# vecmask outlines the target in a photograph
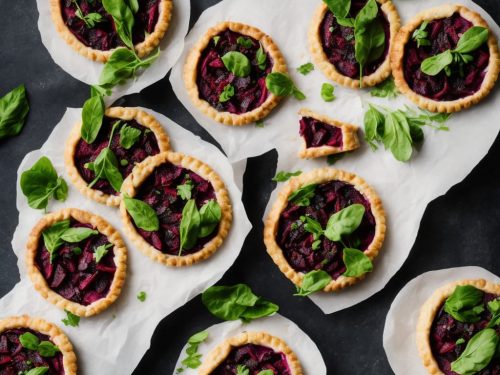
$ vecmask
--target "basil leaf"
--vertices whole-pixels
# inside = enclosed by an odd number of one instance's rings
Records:
[[[365,138],[373,149],[375,149],[378,147],[372,142],[379,140],[381,136],[380,134],[381,132],[383,137],[384,115],[371,105],[369,105],[369,110],[365,114],[364,118]]]
[[[60,352],[59,348],[53,344],[49,341],[42,341],[38,346],[37,350],[41,357],[53,357],[58,353]]]
[[[230,85],[232,84],[227,84],[224,88],[222,93],[220,94],[219,98],[219,102],[222,103],[229,101],[235,94],[235,91],[234,86]]]
[[[141,135],[141,130],[138,129],[131,126],[125,125],[120,129],[120,145],[126,149],[130,149],[139,139]]]
[[[198,236],[200,238],[206,237],[212,233],[219,223],[221,219],[222,215],[221,208],[217,201],[213,200],[210,200],[202,206],[199,212],[200,216],[200,224]]]
[[[277,96],[283,97],[293,95],[296,99],[301,100],[305,99],[305,95],[296,87],[291,79],[285,74],[278,72],[267,74],[266,79],[266,86],[271,93]]]
[[[314,70],[314,66],[311,62],[304,64],[298,67],[297,70],[297,71],[303,75],[307,75],[308,74]]]
[[[404,162],[409,160],[413,151],[409,124],[405,116],[399,111],[389,113],[385,118],[385,124],[383,140],[385,148],[390,150],[398,161]]]
[[[63,324],[66,326],[79,327],[80,317],[74,314],[67,310],[63,310],[66,312],[67,316],[67,318],[66,319],[62,319]]]
[[[227,70],[229,71],[238,77],[246,77],[250,75],[251,69],[251,65],[249,59],[245,55],[240,52],[236,51],[231,51],[222,56],[222,60]]]
[[[176,189],[177,191],[178,196],[180,196],[182,200],[187,200],[191,199],[192,195],[192,190],[194,186],[191,180],[187,179],[182,185],[178,185]]]
[[[139,5],[138,0],[127,0],[129,6],[133,13],[135,14],[137,13],[139,9]]]
[[[104,244],[95,248],[93,256],[97,265],[101,261],[103,257],[107,255],[109,251],[108,249],[114,246],[111,244]]]
[[[237,371],[236,375],[250,375],[249,370],[245,365],[237,365],[236,369]]]
[[[324,235],[332,241],[341,241],[343,235],[348,235],[354,232],[359,227],[365,213],[365,207],[360,204],[352,204],[335,213],[329,218]]]
[[[191,344],[199,344],[203,342],[207,339],[209,334],[208,331],[202,331],[193,335],[188,339],[188,343]]]
[[[323,83],[322,87],[321,88],[321,95],[322,99],[326,102],[330,102],[334,100],[336,98],[334,94],[334,90],[335,90],[334,86],[328,83]]]
[[[262,44],[260,42],[260,46],[256,53],[256,61],[260,70],[265,70],[267,62],[267,55],[263,48]]]
[[[99,233],[98,231],[83,227],[76,227],[72,228],[69,228],[63,232],[60,238],[63,241],[71,243],[77,243],[82,241],[90,237]]]
[[[360,66],[360,85],[362,84],[361,79],[362,79],[363,69],[367,64],[378,59],[384,51],[385,47],[385,32],[381,23],[377,19],[367,24],[358,25],[356,22],[355,31],[355,57]],[[367,3],[367,7],[371,1],[375,2],[375,0],[371,0]]]
[[[362,25],[365,25],[375,20],[378,14],[378,6],[376,0],[368,0],[366,4],[363,7],[358,13],[355,19],[355,27],[358,27]],[[344,17],[346,16],[342,17],[340,18],[346,18]]]
[[[12,136],[18,135],[22,129],[29,111],[29,105],[26,93],[25,85],[20,85],[0,98],[0,139]]]
[[[451,363],[451,370],[461,375],[472,375],[486,368],[491,361],[494,355],[499,342],[499,338],[495,330],[490,328],[488,328],[480,331],[473,336],[467,344],[467,346],[458,359]]]
[[[37,350],[40,343],[40,342],[39,338],[35,335],[29,332],[27,332],[19,336],[19,341],[24,348],[31,350]]]
[[[123,177],[118,167],[118,161],[115,155],[109,147],[105,147],[100,153],[94,161],[95,162],[88,163],[87,168],[91,170],[95,173],[95,178],[88,186],[90,189],[98,180],[103,179],[108,181],[115,191],[119,192],[123,183]],[[113,138],[111,136],[110,140]]]
[[[349,13],[351,5],[351,0],[323,0],[323,2],[327,5],[330,10],[335,16],[337,18],[346,18]]]
[[[98,95],[99,96],[94,96],[86,100],[83,107],[82,112],[82,121],[81,136],[83,140],[89,144],[93,143],[97,137],[102,125],[104,114],[105,108],[104,101],[102,96]]]
[[[447,50],[441,53],[430,57],[422,61],[420,69],[424,73],[431,76],[434,76],[438,74],[453,62],[453,56],[450,50]]]
[[[317,184],[310,184],[296,190],[296,191],[292,192],[288,198],[288,201],[299,206],[309,206],[310,204],[310,199],[314,197],[315,191]]]
[[[49,371],[49,367],[43,366],[42,367],[38,367],[31,369],[28,371],[23,374],[25,375],[41,375],[45,374]]]
[[[276,174],[272,179],[272,181],[279,182],[283,182],[287,181],[292,177],[300,175],[303,172],[299,170],[298,171],[292,172],[281,171]]]
[[[52,226],[51,226],[43,231],[42,234],[44,240],[44,244],[47,250],[51,254],[50,260],[51,264],[56,255],[56,250],[64,243],[61,239],[62,234],[69,228],[70,224],[69,219],[54,223]]]
[[[487,41],[489,36],[489,32],[487,28],[482,27],[478,26],[473,26],[466,31],[460,38],[454,51],[455,52],[463,54],[472,52],[476,50],[480,47]]]
[[[455,319],[464,323],[474,323],[480,321],[480,314],[484,311],[483,304],[482,304],[484,292],[471,285],[466,285],[462,286],[457,286],[452,294],[447,299],[444,305],[444,310]]]
[[[372,97],[376,97],[393,99],[399,95],[399,92],[392,77],[390,77],[383,82],[370,90],[370,93]]]
[[[301,216],[300,219],[304,224],[304,230],[314,235],[314,240],[319,240],[320,236],[324,234],[324,232],[320,223],[314,219],[308,216]]]
[[[343,275],[347,277],[358,277],[364,274],[373,270],[373,264],[369,257],[365,255],[365,253],[359,250],[351,248],[343,248],[343,260],[346,266],[346,270]]]
[[[352,18],[341,18],[337,17],[336,19],[338,24],[345,27],[349,27],[351,28],[355,27],[355,20]],[[351,39],[347,39],[347,35],[345,40],[349,40]]]
[[[132,31],[135,21],[134,15],[132,11],[124,0],[102,0],[102,4],[107,12],[112,16],[116,27],[116,30],[120,38],[127,47],[132,50],[134,49],[134,45],[132,39]]]
[[[238,44],[247,49],[252,47],[254,44],[250,38],[246,38],[242,36],[241,36],[237,38],[237,44]]]
[[[150,232],[159,230],[159,220],[154,209],[146,203],[140,200],[124,196],[123,198],[125,207],[127,211],[133,219],[136,226],[144,230]]]
[[[180,244],[179,257],[184,249],[189,250],[195,245],[198,238],[200,227],[200,220],[201,222],[200,214],[196,205],[196,200],[190,199],[186,204],[183,209],[182,213],[182,217],[180,225]]]
[[[331,276],[326,272],[322,270],[313,270],[304,275],[301,287],[297,287],[297,293],[293,295],[303,297],[319,291],[324,289],[332,280]]]
[[[499,325],[500,325],[500,300],[496,299],[495,300],[489,301],[487,306],[489,311],[492,315],[492,317],[490,321],[487,326],[487,328],[493,328]]]
[[[420,26],[420,27],[413,32],[412,37],[417,43],[417,47],[419,48],[422,46],[427,46],[431,45],[431,42],[427,39],[428,35],[428,32],[426,31],[425,30],[428,25],[428,21],[424,21]]]
[[[268,370],[263,370],[258,373],[257,375],[274,375],[274,371],[272,370],[266,369]]]

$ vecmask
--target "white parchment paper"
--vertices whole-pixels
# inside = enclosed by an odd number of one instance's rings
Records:
[[[149,68],[139,74],[135,80],[131,79],[123,85],[116,86],[113,90],[112,101],[122,96],[139,92],[163,78],[179,58],[184,46],[184,38],[189,28],[190,12],[190,0],[173,0],[173,12],[169,27],[160,45],[160,56]],[[51,17],[49,0],[36,0],[39,14],[38,26],[41,36],[42,42],[49,52],[54,62],[70,75],[79,80],[88,84],[97,84],[104,64],[92,61],[81,55],[68,45],[57,31]]]
[[[500,278],[492,273],[480,267],[461,267],[428,272],[421,275],[410,281],[396,296],[387,315],[383,335],[383,344],[390,365],[395,374],[414,375],[422,375],[427,374],[419,356],[416,344],[416,326],[421,306],[433,294],[435,290],[449,283],[462,279],[477,279],[482,278],[495,283],[500,283]]]
[[[316,345],[307,334],[300,329],[297,325],[290,320],[278,314],[273,315],[274,316],[259,319],[246,324],[239,321],[226,322],[214,325],[207,329],[209,335],[206,341],[199,346],[198,353],[203,354],[202,361],[210,351],[227,339],[246,331],[250,332],[266,332],[272,335],[283,339],[298,357],[303,369],[304,373],[308,375],[326,375],[326,366],[319,350]],[[182,350],[176,364],[175,369],[181,367],[181,362],[186,356],[185,351],[187,344]],[[181,374],[190,375],[195,375],[199,371],[191,369],[185,369]]]
[[[286,0],[225,0],[204,12],[187,37],[185,50],[172,71],[170,79],[176,95],[196,119],[221,145],[231,161],[261,154],[276,147],[279,155],[277,170],[293,171],[298,170],[309,171],[315,168],[327,166],[325,159],[303,161],[296,156],[300,147],[298,109],[306,107],[335,118],[362,126],[364,111],[368,101],[399,109],[405,104],[415,107],[402,96],[394,100],[372,98],[368,90],[354,90],[335,85],[336,100],[326,104],[320,97],[321,84],[329,81],[318,69],[306,76],[300,75],[295,69],[302,64],[311,61],[308,50],[307,31],[314,11],[321,1]],[[363,281],[336,294],[316,294],[310,297],[325,313],[332,313],[356,304],[368,298],[383,288],[405,261],[414,242],[422,215],[428,203],[465,178],[479,161],[486,155],[499,131],[498,110],[500,106],[500,95],[497,87],[485,101],[469,110],[455,114],[448,120],[449,132],[438,132],[429,128],[424,129],[426,138],[420,150],[416,151],[410,162],[402,163],[395,160],[391,153],[380,148],[377,152],[372,152],[367,144],[336,163],[335,167],[356,173],[365,179],[379,194],[386,210],[388,226],[385,243],[375,263],[374,272]],[[253,124],[241,127],[230,127],[219,124],[206,117],[193,106],[185,90],[182,73],[186,55],[195,42],[206,32],[207,28],[223,20],[239,21],[259,27],[273,38],[284,54],[292,77],[298,87],[307,95],[307,99],[300,102],[292,98],[287,99],[265,119],[265,128],[256,128]],[[448,2],[448,0],[427,0],[423,1],[395,0],[403,24],[419,11]],[[486,12],[470,0],[462,0],[463,4],[479,12],[487,21],[496,35],[500,35],[500,29]],[[277,196],[274,190],[266,212]]]
[[[18,170],[17,193],[17,206],[19,213],[19,224],[14,234],[12,246],[18,258],[21,280],[10,293],[0,300],[0,310],[2,317],[25,314],[44,318],[62,326],[61,319],[66,316],[63,311],[44,300],[34,288],[26,272],[24,261],[25,245],[29,232],[42,216],[42,212],[29,208],[26,200],[19,187],[19,178],[21,173],[32,166],[42,155],[49,157],[57,170],[69,184],[69,196],[65,203],[52,202],[48,210],[53,211],[66,207],[74,207],[92,212],[103,217],[119,230],[127,245],[129,258],[126,282],[119,298],[108,310],[94,317],[82,319],[78,328],[63,327],[74,346],[79,360],[80,374],[131,374],[150,344],[150,339],[159,321],[217,281],[235,260],[251,227],[241,201],[240,181],[236,184],[232,166],[224,155],[214,146],[205,142],[159,113],[148,110],[164,127],[170,137],[172,149],[197,157],[210,165],[218,172],[229,191],[233,207],[234,218],[230,233],[219,250],[209,259],[191,267],[181,268],[169,268],[153,261],[141,253],[124,235],[118,209],[101,205],[84,197],[72,186],[64,168],[63,156],[64,145],[70,131],[81,115],[80,109],[68,109],[41,149],[30,153],[24,158]],[[139,291],[144,291],[148,294],[145,302],[138,301],[136,296]],[[238,172],[237,178],[241,179],[242,173]],[[240,169],[245,167],[241,162]]]

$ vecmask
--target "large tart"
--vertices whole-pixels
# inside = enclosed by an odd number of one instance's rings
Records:
[[[44,320],[25,316],[14,316],[0,320],[0,374],[11,375],[24,374],[32,369],[42,367],[47,368],[46,375],[76,375],[77,371],[77,360],[71,343],[66,335],[55,325]],[[35,336],[41,342],[45,341],[57,347],[58,351],[42,357],[37,350],[32,350],[24,347],[20,341],[20,336],[28,333]]]
[[[73,208],[68,208],[44,216],[32,230],[27,242],[26,262],[28,273],[37,291],[51,303],[76,315],[86,317],[100,313],[107,308],[118,298],[125,280],[127,265],[127,250],[118,231],[102,218],[88,212]],[[50,228],[65,222],[67,228],[87,228],[95,231],[95,234],[79,242],[72,242],[62,241],[55,254],[53,258],[46,246],[44,236]],[[98,248],[103,249],[104,256],[96,258]]]
[[[268,252],[283,273],[297,286],[301,287],[304,275],[313,270],[325,270],[333,279],[323,290],[327,292],[336,291],[355,283],[365,276],[349,277],[342,275],[347,270],[343,260],[343,245],[323,237],[317,249],[312,250],[313,235],[304,230],[304,226],[300,224],[301,217],[308,216],[318,221],[324,229],[331,215],[353,204],[364,205],[365,211],[359,227],[343,241],[346,246],[360,249],[371,261],[377,256],[385,238],[386,227],[385,214],[381,201],[373,189],[361,178],[351,173],[330,168],[321,168],[291,179],[281,190],[265,222],[264,239]],[[315,185],[314,194],[310,199],[310,205],[301,206],[288,199],[299,189]]]
[[[287,71],[284,58],[272,38],[255,27],[235,22],[223,22],[209,29],[206,33],[191,50],[184,67],[184,79],[189,96],[198,109],[216,121],[228,125],[244,125],[264,118],[278,103],[280,98],[267,90],[265,79],[268,74],[274,72],[286,73]],[[239,52],[247,57],[251,64],[250,74],[245,77],[237,77],[225,67],[222,58],[225,54],[233,51]],[[234,95],[227,101],[220,100],[224,88],[229,85],[234,88]],[[261,47],[266,57],[265,63],[260,66],[257,60],[257,52]]]
[[[142,201],[154,209],[159,222],[158,230],[152,231],[147,231],[138,227],[128,212],[125,204],[122,200],[120,208],[126,232],[143,253],[156,261],[169,266],[188,266],[201,261],[209,257],[220,247],[227,236],[232,222],[232,209],[228,192],[223,182],[219,176],[211,167],[197,159],[180,153],[165,152],[149,158],[137,166],[129,177],[125,180],[122,191],[126,196]],[[218,202],[221,212],[220,221],[209,235],[197,239],[191,248],[181,250],[180,227],[184,208],[188,202],[179,194],[178,186],[187,184],[191,185],[191,198],[195,203],[198,210],[204,205],[212,201]]]
[[[67,44],[79,53],[89,59],[101,62],[107,61],[116,48],[125,47],[116,30],[116,26],[111,16],[106,11],[101,1],[83,0],[49,0],[52,18],[56,28]],[[173,5],[172,0],[138,0],[139,9],[134,15],[134,25],[132,38],[137,54],[141,57],[147,56],[159,45],[165,34],[170,22]],[[78,6],[84,15],[99,13],[101,20],[91,27],[78,16],[79,12]]]
[[[459,111],[477,103],[490,93],[497,79],[499,71],[499,54],[497,42],[491,30],[488,41],[481,47],[469,54],[473,57],[472,62],[465,64],[462,71],[453,68],[449,77],[444,70],[434,76],[423,73],[420,68],[422,61],[444,51],[455,48],[460,37],[463,33],[473,26],[479,26],[488,28],[486,21],[477,13],[461,5],[443,5],[436,8],[429,9],[418,14],[398,32],[391,54],[391,63],[396,85],[400,91],[416,104],[421,107],[436,112],[452,112]],[[425,30],[428,34],[429,45],[418,45],[412,36],[416,29],[420,28],[424,22],[428,23]]]
[[[269,370],[276,375],[302,375],[303,371],[296,355],[285,342],[281,339],[264,332],[244,332],[236,336],[229,338],[212,350],[207,356],[199,370],[198,375],[229,375],[236,374],[238,366],[242,367],[249,370],[249,374],[257,374],[262,371]]]
[[[355,57],[355,41],[353,28],[340,25],[333,14],[325,3],[321,4],[314,16],[309,31],[309,44],[311,53],[315,62],[326,76],[341,85],[354,88],[374,86],[386,79],[391,73],[389,54],[400,26],[400,19],[394,4],[389,0],[377,0],[379,10],[377,18],[385,30],[385,49],[379,58],[367,64],[363,69],[363,75],[361,85],[359,80],[360,74],[360,67]],[[368,0],[351,0],[351,16],[355,17],[366,4]]]
[[[315,158],[335,154],[351,151],[359,147],[359,140],[357,134],[358,127],[354,125],[348,124],[316,113],[307,109],[303,109],[298,113],[301,117],[299,124],[300,124],[299,133],[302,139],[302,147],[299,153],[300,158]]]
[[[131,173],[135,165],[150,156],[169,150],[169,138],[161,125],[154,117],[143,111],[135,108],[112,107],[106,110],[101,129],[95,141],[89,145],[81,136],[81,123],[77,124],[68,138],[65,151],[65,162],[68,173],[71,180],[81,193],[98,202],[112,206],[120,206],[120,197],[119,192],[115,191],[107,180],[103,179],[98,180],[95,184],[89,187],[95,176],[94,172],[87,168],[89,162],[94,161],[103,149],[108,146],[110,134],[115,123],[120,120],[120,124],[115,130],[110,147],[119,162],[118,168],[124,180]],[[120,129],[125,126],[131,127],[141,131],[139,138],[130,148],[126,149],[120,144]]]
[[[470,339],[477,333],[486,327],[493,316],[487,307],[488,302],[500,298],[500,285],[481,279],[472,279],[453,282],[437,289],[421,308],[417,326],[416,339],[420,356],[429,374],[436,375],[457,375],[451,369],[451,363],[457,359],[465,349]],[[479,320],[473,323],[462,323],[446,312],[444,306],[447,299],[451,296],[458,286],[465,286],[470,285],[484,292],[482,303],[484,310],[480,315]],[[500,374],[500,359],[496,355],[486,368],[474,374],[478,375]],[[497,335],[500,335],[499,328],[496,327]],[[462,343],[456,343],[461,339]]]

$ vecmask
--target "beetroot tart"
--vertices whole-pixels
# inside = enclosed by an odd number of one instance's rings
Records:
[[[0,320],[0,373],[7,375],[25,374],[34,369],[40,368],[37,373],[51,375],[77,375],[77,360],[72,346],[67,336],[55,325],[44,320],[25,316],[15,316]]]
[[[123,192],[124,196],[120,208],[126,232],[143,253],[156,261],[169,266],[188,266],[209,258],[221,245],[228,234],[232,223],[232,209],[228,192],[223,182],[216,172],[206,164],[192,157],[179,153],[165,152],[149,158],[137,166],[129,177],[124,181]]]
[[[28,239],[27,245],[26,262],[28,273],[37,291],[51,303],[76,315],[86,317],[100,313],[107,308],[118,298],[125,280],[127,265],[127,251],[123,241],[117,230],[101,217],[78,209],[68,208],[44,216],[32,230]]]
[[[332,278],[323,289],[324,292],[333,292],[353,284],[365,277],[365,272],[354,275],[347,272],[346,257],[347,249],[357,253],[369,264],[378,254],[384,241],[386,229],[385,213],[380,199],[373,189],[361,178],[351,173],[330,168],[321,168],[298,176],[288,181],[280,192],[265,222],[264,239],[268,252],[285,276],[300,288],[306,274],[320,270],[325,272]],[[342,237],[335,237],[330,227],[339,217],[343,218],[348,211],[357,212],[357,226],[351,223],[352,230]]]
[[[50,0],[51,15],[57,31],[70,46],[79,53],[89,59],[101,62],[106,62],[114,51],[120,47],[125,47],[116,30],[116,26],[111,15],[107,13],[101,1],[81,0]],[[165,34],[170,22],[173,5],[172,0],[138,0],[138,8],[134,15],[134,26],[132,32],[132,38],[137,54],[141,57],[147,56],[159,45]]]
[[[98,202],[112,206],[119,206],[120,202],[119,187],[112,184],[105,178],[96,178],[95,172],[89,167],[90,163],[94,162],[108,145],[115,157],[117,172],[125,179],[132,171],[134,166],[150,156],[169,150],[169,138],[161,125],[154,117],[139,109],[131,108],[114,107],[106,110],[102,126],[95,141],[89,144],[81,137],[81,122],[74,128],[67,141],[65,152],[65,164],[71,180],[81,193]],[[131,137],[125,134],[135,134]],[[110,142],[111,134],[114,135]]]
[[[389,0],[377,0],[378,12],[374,22],[381,30],[380,32],[384,38],[378,49],[377,54],[366,63],[360,72],[360,65],[356,57],[355,50],[356,39],[353,26],[355,17],[367,4],[368,0],[351,0],[350,10],[346,18],[352,20],[350,26],[341,25],[337,18],[325,3],[321,4],[314,16],[310,27],[308,36],[310,50],[314,61],[326,76],[341,85],[354,88],[374,86],[385,80],[391,74],[390,59],[390,51],[400,26],[400,19],[394,4]]]
[[[434,112],[452,112],[459,111],[477,103],[490,93],[497,79],[499,71],[499,54],[497,42],[484,19],[477,13],[461,5],[445,5],[421,12],[417,15],[406,25],[398,33],[391,55],[391,62],[397,88],[418,106]],[[460,40],[467,31],[471,32],[473,28],[478,29],[484,28],[486,33],[483,44],[471,50],[465,44],[461,45]],[[424,64],[439,55],[449,55],[450,63],[445,69],[438,71],[427,70]],[[460,46],[464,53],[456,53]]]
[[[300,117],[301,115],[299,133],[302,139],[302,147],[299,153],[300,158],[315,158],[335,154],[351,151],[359,147],[359,140],[357,134],[357,126],[345,123],[316,113],[307,109],[302,109],[299,113]]]
[[[236,336],[232,337],[226,340],[215,348],[210,352],[200,368],[198,374],[201,375],[225,375],[236,374],[238,368],[242,370],[248,370],[248,374],[257,374],[263,371],[268,370],[277,375],[302,375],[303,371],[296,355],[285,342],[281,339],[264,332],[244,332]]]
[[[269,73],[279,72],[283,73],[287,72],[284,58],[276,45],[270,37],[255,27],[235,22],[223,22],[210,29],[206,33],[192,49],[186,61],[184,69],[184,79],[189,96],[198,109],[216,121],[228,125],[244,125],[264,118],[278,103],[280,98],[269,91],[266,86],[266,78]],[[234,61],[236,70],[230,71],[229,67]]]
[[[436,290],[421,308],[417,326],[416,338],[420,356],[429,374],[436,375],[445,375],[468,374],[487,375],[500,373],[500,358],[494,354],[500,344],[500,285],[481,279],[466,279],[450,283]]]

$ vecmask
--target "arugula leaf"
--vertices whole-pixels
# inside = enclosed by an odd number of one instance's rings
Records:
[[[51,264],[56,255],[56,252],[63,243],[61,239],[62,234],[69,228],[70,224],[69,219],[57,222],[43,231],[42,234],[45,246],[50,255],[51,255],[50,260]]]
[[[326,102],[330,102],[334,100],[336,98],[334,94],[334,90],[335,90],[334,86],[328,83],[323,83],[322,87],[321,88],[321,95],[322,99]]]
[[[102,4],[104,7],[107,13],[111,15],[115,24],[117,33],[122,41],[129,49],[134,50],[134,45],[132,39],[133,35],[132,31],[134,26],[135,20],[134,13],[128,5],[124,0],[102,0]]]
[[[250,75],[251,69],[251,65],[249,59],[245,55],[240,52],[236,51],[231,51],[223,55],[221,58],[227,70],[229,71],[238,77],[246,77]]]
[[[201,207],[199,212],[200,214],[200,225],[199,229],[198,238],[202,238],[206,237],[212,233],[215,229],[219,223],[222,217],[221,207],[216,200],[210,200]]]
[[[242,36],[241,36],[237,38],[237,44],[238,44],[243,47],[247,49],[252,47],[254,44],[250,38],[246,38]]]
[[[97,137],[102,125],[104,115],[105,107],[103,97],[100,95],[89,97],[84,104],[82,111],[82,121],[81,136],[83,140],[89,144],[93,143]]]
[[[267,53],[265,52],[261,43],[258,44],[260,44],[259,48],[256,53],[256,61],[258,65],[259,69],[264,70],[266,69],[267,59]]]
[[[376,97],[393,99],[399,95],[399,92],[392,77],[390,77],[383,82],[370,90],[370,92],[371,96]]]
[[[447,299],[444,305],[444,310],[455,319],[464,323],[474,323],[480,321],[480,315],[484,310],[483,304],[482,304],[484,292],[471,285],[466,285],[462,286],[457,286],[452,294]]]
[[[47,157],[43,156],[29,169],[25,171],[21,174],[20,185],[22,192],[26,196],[30,207],[36,209],[46,209],[49,199],[54,198],[60,201],[65,201],[68,193],[68,187],[65,181],[62,177],[58,177],[57,173],[51,162]]]
[[[412,35],[412,39],[416,41],[417,43],[417,48],[419,48],[422,46],[430,46],[431,42],[427,39],[428,35],[428,32],[426,31],[425,30],[428,25],[428,21],[424,21],[420,26],[420,27],[415,30]]]
[[[22,129],[29,111],[29,105],[26,93],[25,85],[20,85],[0,98],[0,139],[3,139],[7,137],[18,135]]]
[[[283,97],[292,95],[298,100],[302,100],[306,98],[304,94],[298,89],[290,78],[285,74],[278,72],[267,74],[266,79],[266,86],[271,93],[277,96]]]
[[[351,0],[323,0],[323,1],[334,15],[337,18],[345,18],[349,15],[351,4]]]
[[[136,226],[144,230],[150,232],[159,230],[159,220],[156,213],[154,209],[146,203],[140,200],[131,198],[127,196],[123,196],[123,201],[126,209],[132,218]]]
[[[229,84],[227,84],[224,88],[222,92],[219,97],[219,102],[222,103],[229,101],[235,94],[235,89],[233,85]]]
[[[183,209],[182,214],[182,218],[180,224],[180,243],[179,256],[181,255],[183,250],[189,250],[195,245],[198,238],[200,227],[201,218],[196,203],[195,199],[190,199],[186,204]]]
[[[97,265],[101,261],[103,257],[107,255],[109,251],[108,249],[114,246],[110,243],[108,244],[104,244],[99,246],[94,249],[94,253],[93,256]]]
[[[500,340],[495,330],[490,328],[486,328],[475,334],[469,341],[465,349],[458,358],[458,359],[451,363],[451,369],[452,371],[462,375],[472,375],[486,368],[491,361],[495,353],[497,347]]]
[[[144,302],[146,300],[147,296],[146,292],[145,291],[141,291],[137,294],[137,298],[140,302]]]
[[[294,172],[279,171],[272,179],[272,181],[279,182],[283,182],[287,181],[292,177],[300,175],[302,172],[303,171],[298,170]]]
[[[49,371],[49,367],[43,366],[41,367],[36,367],[24,373],[23,375],[41,375],[45,374]]]
[[[192,181],[188,178],[187,178],[183,184],[177,186],[176,191],[177,189],[177,193],[183,200],[187,200],[191,199],[192,195],[192,190],[194,186]]]
[[[315,191],[317,184],[310,184],[305,186],[304,186],[291,193],[288,198],[288,201],[293,203],[299,206],[309,206],[310,204],[310,199],[314,197]]]
[[[236,369],[237,371],[236,375],[250,375],[249,370],[245,365],[237,365]]]
[[[343,248],[343,260],[346,266],[346,270],[343,275],[347,277],[358,277],[364,274],[373,270],[373,264],[369,257],[365,255],[365,253],[357,249],[349,248]]]
[[[66,319],[62,319],[63,324],[66,326],[79,327],[80,317],[74,314],[67,310],[63,310],[66,312],[67,316],[67,318]]]
[[[297,68],[297,71],[303,75],[307,75],[308,74],[314,70],[314,66],[313,64],[309,62],[302,65]]]
[[[365,207],[360,204],[352,204],[335,213],[329,219],[324,234],[330,241],[341,241],[343,235],[348,235],[354,232],[360,225],[365,213]]]
[[[124,148],[128,150],[129,149],[138,141],[141,135],[141,130],[125,124],[125,125],[121,127],[120,132],[120,145]]]
[[[332,280],[331,276],[326,272],[322,270],[315,270],[311,271],[304,275],[301,287],[297,287],[297,292],[294,296],[304,297],[324,289]]]

